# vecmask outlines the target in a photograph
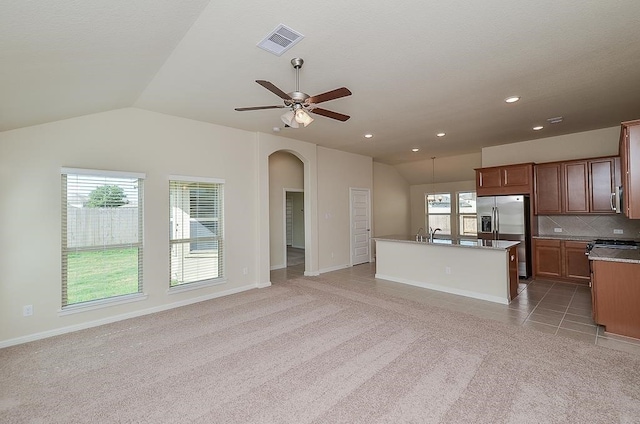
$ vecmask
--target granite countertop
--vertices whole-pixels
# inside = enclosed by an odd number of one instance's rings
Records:
[[[499,250],[506,250],[521,243],[519,241],[497,240],[468,239],[462,238],[434,238],[433,242],[428,242],[428,235],[424,240],[426,241],[416,241],[416,236],[396,235],[374,237],[374,240],[389,241],[427,245],[435,245],[449,247],[477,248]]]
[[[588,256],[589,260],[598,260],[616,262],[636,263],[640,265],[640,249],[618,249],[595,246],[590,252]]]

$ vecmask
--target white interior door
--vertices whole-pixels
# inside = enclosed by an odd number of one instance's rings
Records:
[[[371,258],[370,239],[371,232],[370,217],[371,213],[370,208],[370,193],[369,189],[362,189],[350,188],[351,244],[351,265],[355,265],[370,262]]]

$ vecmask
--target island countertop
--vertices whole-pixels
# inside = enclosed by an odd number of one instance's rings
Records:
[[[591,250],[588,255],[589,260],[597,260],[615,262],[623,262],[640,264],[640,249],[618,249],[595,246]]]
[[[374,237],[374,240],[419,244],[423,245],[471,248],[506,250],[521,243],[520,241],[500,240],[464,239],[466,238],[434,238],[433,242],[428,241],[428,237],[425,238],[425,241],[416,241],[415,236],[397,235],[390,235],[388,236]]]

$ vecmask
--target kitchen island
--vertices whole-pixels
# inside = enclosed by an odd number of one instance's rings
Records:
[[[432,241],[416,241],[413,237],[401,236],[376,237],[376,278],[382,279],[503,304],[507,304],[517,295],[518,279],[518,268],[516,248],[520,241],[494,240],[448,239],[436,239]]]

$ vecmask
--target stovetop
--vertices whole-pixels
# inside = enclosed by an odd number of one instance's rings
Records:
[[[640,243],[632,240],[627,240],[605,239],[597,239],[588,245],[588,250],[594,247],[601,247],[619,249],[637,249],[640,247]]]

